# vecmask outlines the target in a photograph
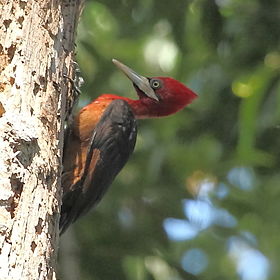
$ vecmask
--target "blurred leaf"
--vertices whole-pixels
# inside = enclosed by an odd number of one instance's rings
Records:
[[[106,0],[100,1],[88,0],[77,33],[77,56],[85,82],[82,89],[81,106],[102,93],[114,93],[132,98],[137,98],[132,85],[110,62],[114,56],[145,76],[172,76],[186,84],[200,96],[196,101],[181,112],[167,118],[148,120],[139,120],[137,145],[133,155],[97,208],[74,225],[79,251],[81,279],[160,280],[206,279],[249,280],[245,272],[258,272],[261,280],[278,279],[280,272],[278,264],[280,257],[279,217],[280,121],[280,56],[279,52],[280,32],[280,0],[218,0],[214,1],[200,0],[177,1],[157,0]],[[192,239],[181,241],[169,240],[164,227],[164,220],[179,220],[188,225],[192,221],[184,215],[183,201],[189,199],[196,200],[195,194],[209,206],[208,213],[195,212],[202,219],[213,214],[214,209],[220,213],[227,213],[224,223],[217,223],[196,232]],[[208,261],[207,266],[195,276],[183,269],[182,259],[193,247],[203,251]],[[231,245],[240,240],[243,247],[259,256],[263,263],[243,264],[241,248],[233,253]],[[223,227],[230,219],[236,221],[231,227]],[[180,231],[174,225],[171,232]]]

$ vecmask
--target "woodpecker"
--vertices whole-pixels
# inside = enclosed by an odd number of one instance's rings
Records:
[[[163,117],[173,114],[182,109],[193,101],[197,96],[193,91],[175,79],[168,77],[145,77],[138,74],[127,66],[113,58],[113,63],[131,80],[138,96],[137,100],[112,94],[103,94],[81,109],[75,117],[65,140],[63,159],[63,166],[62,183],[63,193],[60,223],[60,232],[61,234],[74,222],[81,216],[85,214],[100,201],[114,179],[123,167],[134,150],[137,134],[137,128],[136,119]]]

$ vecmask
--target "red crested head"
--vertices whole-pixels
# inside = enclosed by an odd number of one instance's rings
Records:
[[[147,96],[144,92],[135,85],[134,86],[136,90],[140,100],[142,104],[147,106],[150,108],[148,117],[157,117],[166,116],[177,112],[182,109],[193,101],[197,96],[194,92],[178,81],[172,78],[166,77],[155,77],[151,78],[148,78],[150,86],[153,90],[158,100],[152,98]]]
[[[178,81],[172,78],[166,77],[157,77],[149,78],[141,76],[125,65],[116,60],[112,60],[125,74],[133,83],[139,97],[139,100],[135,100],[125,99],[131,106],[137,118],[144,118],[161,117],[173,114],[182,109],[193,101],[197,96],[194,92]]]

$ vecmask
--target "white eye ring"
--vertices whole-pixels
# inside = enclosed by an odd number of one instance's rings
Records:
[[[157,80],[152,80],[151,82],[151,86],[153,89],[157,89],[161,87],[161,83]]]

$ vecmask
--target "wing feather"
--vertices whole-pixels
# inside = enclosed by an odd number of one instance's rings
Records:
[[[100,120],[93,131],[91,140],[87,148],[87,154],[84,167],[84,173],[80,176],[79,180],[69,187],[64,188],[65,192],[63,196],[60,224],[60,230],[62,234],[69,225],[78,219],[82,215],[88,212],[90,208],[94,207],[101,199],[114,179],[123,167],[134,149],[137,133],[137,127],[135,118],[129,105],[124,100],[113,100],[104,112]]]

